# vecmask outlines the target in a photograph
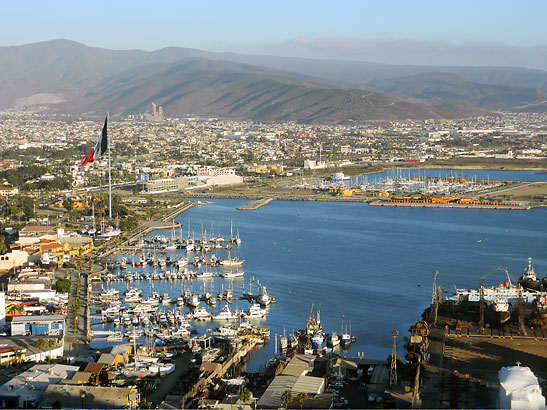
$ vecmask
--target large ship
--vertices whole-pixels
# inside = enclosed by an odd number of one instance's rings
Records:
[[[547,275],[543,280],[539,280],[536,275],[532,265],[532,259],[530,256],[528,259],[528,264],[519,280],[519,284],[526,289],[538,291],[547,290]]]

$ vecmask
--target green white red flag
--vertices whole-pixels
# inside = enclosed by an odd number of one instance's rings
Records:
[[[96,159],[100,158],[107,150],[108,146],[107,129],[107,118],[106,116],[102,132],[95,146],[85,158],[81,165],[83,167],[88,163],[92,162]]]

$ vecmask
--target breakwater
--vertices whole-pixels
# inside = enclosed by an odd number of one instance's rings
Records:
[[[265,198],[255,201],[251,202],[243,206],[236,208],[239,210],[255,210],[261,208],[261,207],[266,205],[270,202],[274,200],[274,198]]]

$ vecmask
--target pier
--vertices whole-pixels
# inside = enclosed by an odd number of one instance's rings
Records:
[[[274,198],[269,197],[267,198],[259,199],[259,200],[251,202],[243,206],[236,208],[239,210],[255,210],[260,208],[266,205],[270,202],[274,200]]]
[[[241,362],[254,348],[258,343],[258,338],[248,338],[240,346],[235,348],[233,353],[232,353],[221,363],[207,363],[214,370],[207,372],[204,368],[205,375],[196,382],[192,387],[189,392],[184,395],[182,399],[182,407],[185,408],[187,404],[193,400],[203,386],[206,386],[214,381],[214,379],[222,378],[232,368]]]

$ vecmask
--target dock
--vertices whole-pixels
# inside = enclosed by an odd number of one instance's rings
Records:
[[[239,210],[255,210],[260,208],[266,205],[275,199],[271,197],[268,197],[251,202],[243,206],[236,208]]]
[[[446,208],[469,209],[480,209],[484,210],[488,209],[493,210],[529,210],[531,206],[521,205],[477,205],[469,204],[447,203],[414,202],[406,202],[402,201],[398,202],[380,201],[375,201],[368,204],[372,206],[393,207],[422,208]]]
[[[500,326],[487,326],[481,329],[476,321],[468,322],[454,317],[453,312],[446,308],[441,310],[436,325],[432,325],[428,339],[430,358],[428,365],[425,369],[425,377],[421,384],[425,385],[422,395],[422,408],[438,408],[445,407],[458,408],[497,407],[498,379],[498,372],[502,367],[520,365],[531,367],[537,377],[547,377],[547,331],[545,327],[519,323],[512,321]]]

